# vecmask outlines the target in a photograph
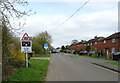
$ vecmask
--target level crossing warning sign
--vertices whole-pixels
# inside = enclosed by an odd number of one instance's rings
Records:
[[[21,52],[24,53],[32,53],[32,40],[31,42],[30,38],[27,33],[25,33],[22,38],[21,41]]]

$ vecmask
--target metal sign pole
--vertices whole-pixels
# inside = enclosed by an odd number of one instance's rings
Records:
[[[28,53],[32,53],[32,40],[31,42],[30,38],[27,33],[25,33],[22,38],[21,41],[21,52],[24,53],[25,53],[25,65],[28,69],[29,66],[28,59]]]
[[[28,54],[26,52],[26,66],[28,69]]]

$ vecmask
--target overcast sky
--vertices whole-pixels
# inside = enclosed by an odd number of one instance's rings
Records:
[[[97,35],[98,36],[102,36],[106,37],[118,31],[118,1],[120,0],[91,0],[78,12],[70,19],[67,22],[60,26],[59,25],[65,21],[68,18],[85,3],[88,0],[76,0],[76,3],[75,1],[66,0],[66,3],[65,0],[61,2],[62,1],[56,1],[56,2],[53,0],[51,2],[46,0],[47,1],[37,0],[29,0],[29,5],[25,7],[24,6],[24,10],[33,9],[31,10],[36,11],[36,14],[26,18],[26,24],[23,29],[24,31],[21,35],[26,32],[27,33],[31,36],[35,36],[37,34],[42,32],[43,31],[48,31],[48,32],[52,37],[53,40],[52,45],[55,47],[60,47],[63,45],[70,45],[72,40],[75,39],[76,39],[79,41],[84,40],[88,40],[92,38]]]

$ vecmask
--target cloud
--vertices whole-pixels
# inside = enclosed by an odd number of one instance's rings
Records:
[[[53,40],[53,44],[55,47],[60,46],[66,44],[64,45],[70,44],[73,39],[77,39],[79,41],[83,39],[88,40],[92,38],[96,35],[101,36],[108,36],[112,34],[116,31],[117,31],[117,13],[115,10],[114,12],[109,10],[110,11],[105,10],[105,11],[96,12],[84,14],[75,16],[75,17],[71,19],[63,25],[57,28],[55,27],[64,21],[67,17],[63,15],[53,15],[55,16],[49,15],[39,15],[33,16],[27,19],[27,23],[26,28],[24,28],[26,32],[27,32],[31,35],[34,36],[34,35],[43,31],[48,31],[50,35],[52,35]]]
[[[33,2],[84,2],[88,0],[28,0],[26,1]],[[92,2],[118,2],[120,0],[89,0]]]
[[[102,3],[100,4],[98,4],[98,2],[94,3],[88,3],[87,6],[84,7],[84,11],[83,9],[74,15],[71,19],[61,26],[59,28],[58,25],[59,25],[65,21],[69,16],[67,15],[71,15],[71,13],[69,14],[65,12],[62,12],[60,11],[56,13],[56,8],[54,11],[53,7],[49,9],[53,9],[53,11],[52,13],[50,12],[44,14],[38,13],[35,15],[28,17],[27,16],[26,25],[24,29],[26,33],[27,32],[30,36],[34,36],[39,33],[43,31],[48,31],[48,33],[52,36],[53,40],[53,43],[52,43],[54,47],[58,47],[58,46],[70,44],[73,39],[77,39],[79,41],[84,40],[88,40],[92,38],[97,35],[98,36],[102,36],[106,37],[112,34],[118,30],[118,15],[117,8],[111,8],[114,6],[112,6],[113,4],[105,2],[107,3],[100,2]],[[73,10],[71,9],[67,9],[71,11]],[[81,6],[77,6],[76,8],[80,7]],[[69,5],[73,3],[69,3],[68,5]],[[109,0],[109,1],[113,1],[113,0]],[[118,1],[116,0],[114,0],[114,1]],[[43,10],[40,11],[43,12]],[[103,0],[106,1],[108,0]],[[33,0],[35,1],[37,0]],[[68,7],[70,6],[66,6]],[[55,11],[55,15],[54,13]],[[102,0],[99,0],[100,1]]]

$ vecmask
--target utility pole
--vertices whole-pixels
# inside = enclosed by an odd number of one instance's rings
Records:
[[[118,3],[118,32],[120,32],[120,0]]]

